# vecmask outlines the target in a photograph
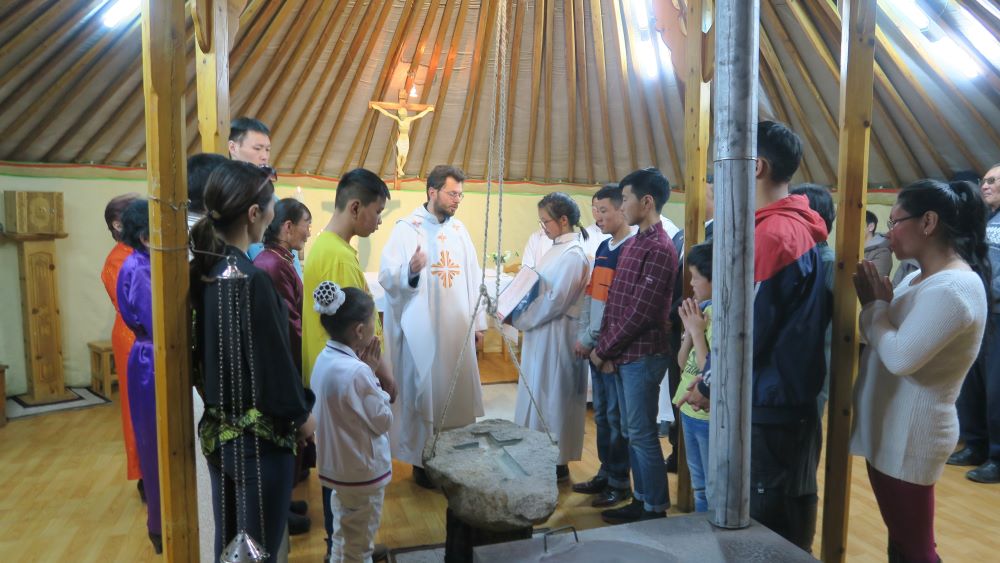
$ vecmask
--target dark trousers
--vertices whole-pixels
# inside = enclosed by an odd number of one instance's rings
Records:
[[[989,321],[980,352],[980,357],[970,370],[964,382],[956,404],[960,423],[960,434],[966,446],[976,451],[986,453],[991,460],[1000,461],[1000,314],[989,314]]]
[[[267,562],[274,562],[281,546],[287,524],[295,457],[288,449],[279,447],[265,440],[260,440],[259,479],[257,458],[254,441],[251,437],[245,437],[240,445],[237,440],[227,442],[221,447],[222,455],[209,460],[208,465],[212,488],[215,527],[215,543],[216,563],[222,551],[241,529],[245,529],[250,536],[263,546],[269,555]],[[240,471],[246,487],[237,487]]]
[[[810,552],[816,527],[818,501],[816,475],[821,444],[821,437],[818,419],[811,416],[790,424],[751,424],[751,476],[750,513],[751,517],[807,552]]]

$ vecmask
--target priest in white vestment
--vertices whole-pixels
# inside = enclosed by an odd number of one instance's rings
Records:
[[[384,332],[385,342],[399,387],[399,394],[393,406],[394,421],[389,435],[393,458],[414,465],[414,479],[423,486],[431,485],[422,470],[422,451],[436,428],[450,429],[474,423],[484,413],[475,346],[486,327],[486,311],[483,305],[474,319],[472,315],[480,295],[481,269],[471,238],[465,226],[454,216],[463,197],[462,170],[448,166],[437,166],[428,177],[427,202],[396,223],[381,256],[379,282],[385,290]],[[446,417],[442,419],[445,406],[460,356],[455,389]]]
[[[558,440],[559,452],[557,474],[560,479],[568,477],[567,462],[581,459],[586,405],[587,375],[582,359],[574,355],[574,347],[580,302],[589,279],[590,265],[578,233],[574,231],[574,226],[579,227],[580,210],[568,195],[557,192],[544,197],[539,204],[540,223],[553,245],[534,266],[540,277],[537,297],[512,319],[512,324],[524,333],[521,363],[524,380],[519,384],[515,412],[515,423],[543,432],[546,425],[554,440]],[[538,406],[532,405],[525,385],[529,387]]]

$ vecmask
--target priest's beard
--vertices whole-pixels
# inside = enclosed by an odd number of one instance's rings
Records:
[[[453,217],[458,208],[454,210],[450,209],[445,205],[440,203],[438,199],[434,198],[429,201],[427,207],[428,211],[437,217],[443,223]]]

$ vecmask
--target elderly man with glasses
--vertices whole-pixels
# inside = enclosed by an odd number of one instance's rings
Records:
[[[961,436],[965,446],[948,458],[948,464],[960,466],[976,466],[966,474],[968,479],[981,483],[1000,483],[1000,300],[1000,196],[1000,163],[996,163],[982,178],[980,186],[983,198],[990,210],[990,217],[986,229],[986,239],[989,246],[989,256],[992,267],[992,290],[994,301],[991,305],[989,323],[980,352],[980,358],[968,373],[957,402]]]

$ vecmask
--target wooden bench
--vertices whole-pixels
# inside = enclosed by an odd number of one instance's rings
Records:
[[[114,362],[113,348],[110,340],[89,342],[91,374],[92,375],[91,386],[92,390],[110,398],[113,391],[113,385],[117,384],[118,380]]]

